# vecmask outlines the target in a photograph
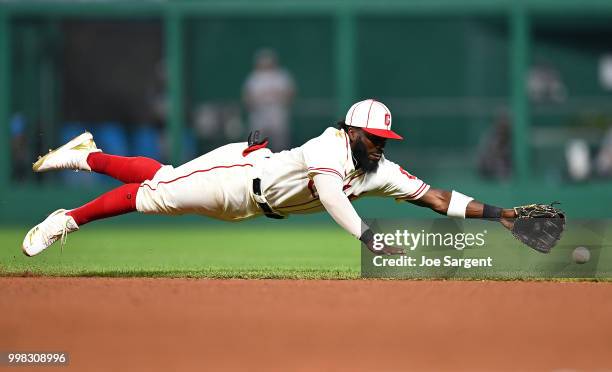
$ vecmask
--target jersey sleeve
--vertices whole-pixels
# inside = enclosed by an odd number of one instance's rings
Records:
[[[385,163],[385,178],[382,184],[381,191],[384,196],[395,198],[397,200],[416,200],[420,198],[429,190],[430,186],[426,183],[408,172],[396,163],[386,160]]]
[[[327,174],[336,176],[343,180],[345,175],[345,165],[348,160],[349,155],[348,150],[348,140],[345,134],[341,131],[334,128],[328,128],[321,136],[314,138],[307,142],[302,147],[303,155],[307,170],[308,177],[312,179],[317,174]]]

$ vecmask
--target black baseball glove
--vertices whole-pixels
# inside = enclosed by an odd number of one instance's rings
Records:
[[[542,253],[549,253],[551,250],[560,239],[565,227],[565,215],[563,211],[554,207],[554,203],[549,205],[541,204],[534,204],[523,206],[515,207],[516,218],[511,230],[514,237],[534,249]]]

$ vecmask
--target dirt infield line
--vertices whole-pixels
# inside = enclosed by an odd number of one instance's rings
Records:
[[[68,370],[107,371],[111,370],[150,371],[207,370],[324,371],[477,370],[612,370],[612,283],[402,281],[228,280],[163,279],[57,278],[0,278],[0,352],[14,350],[69,351],[71,360]]]

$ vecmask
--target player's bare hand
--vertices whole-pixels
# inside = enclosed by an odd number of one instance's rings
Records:
[[[383,253],[381,254],[386,255],[405,255],[406,251],[402,248],[390,246],[386,246],[382,249]]]
[[[382,244],[382,248],[378,247],[375,247],[376,243],[375,244],[374,233],[369,229],[365,230],[359,240],[363,242],[370,251],[376,255],[404,255],[406,251],[402,248],[396,247],[384,244]]]
[[[375,249],[370,245],[368,245],[369,250],[375,254],[376,255],[404,255],[405,253],[405,249],[397,247],[385,245],[382,249]]]
[[[513,230],[512,229],[514,225],[515,216],[516,218],[515,211],[512,209],[504,209],[502,212],[502,216],[499,221],[503,226],[509,230]]]
[[[500,222],[503,226],[509,230],[512,230],[514,223],[514,219],[501,218],[500,221]]]

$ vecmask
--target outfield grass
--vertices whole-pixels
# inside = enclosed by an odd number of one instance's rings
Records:
[[[284,227],[273,230],[255,226],[229,224],[224,226],[214,225],[165,226],[161,225],[111,226],[90,226],[68,236],[67,243],[62,253],[59,242],[38,256],[30,258],[24,256],[20,248],[22,239],[28,229],[0,228],[0,275],[97,276],[105,276],[239,278],[281,278],[346,279],[360,277],[360,255],[358,243],[339,228],[331,226]]]

